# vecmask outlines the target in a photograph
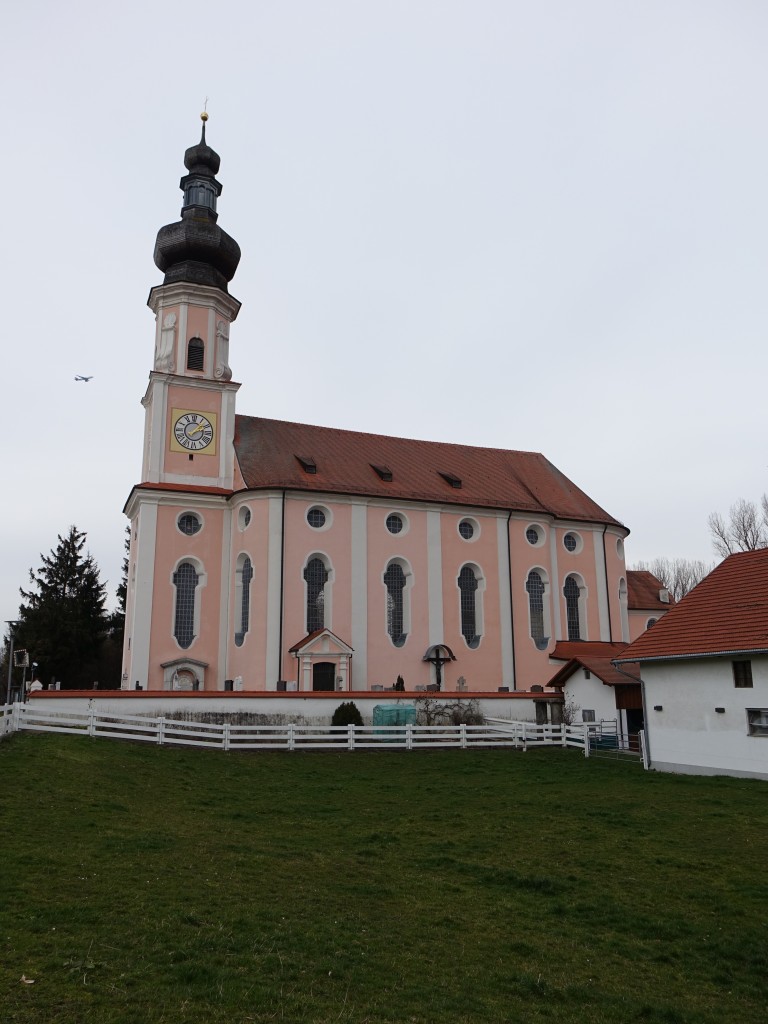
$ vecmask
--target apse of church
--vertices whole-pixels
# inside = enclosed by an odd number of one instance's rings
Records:
[[[629,532],[539,454],[389,437],[237,414],[230,355],[236,367],[239,341],[234,324],[241,304],[228,291],[241,255],[236,241],[218,226],[219,157],[206,142],[204,117],[202,139],[185,153],[181,218],[159,230],[153,258],[164,280],[151,290],[148,304],[155,315],[154,353],[148,343],[149,383],[144,397],[145,427],[141,482],[133,488],[124,509],[132,525],[122,686],[127,689],[358,691],[391,687],[401,675],[407,689],[482,692],[547,685],[556,643],[628,640],[623,540]]]

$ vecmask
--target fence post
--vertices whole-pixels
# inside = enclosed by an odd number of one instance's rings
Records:
[[[405,737],[407,750],[412,750],[413,748],[412,723],[406,723],[406,733]]]
[[[87,732],[90,737],[95,737],[95,713],[93,708],[91,707],[88,712],[88,723]]]
[[[349,723],[347,727],[348,734],[347,741],[348,750],[353,751],[355,748],[355,726],[353,723]]]
[[[156,719],[157,725],[157,741],[158,745],[163,745],[165,736],[165,720],[164,716],[160,716]]]
[[[590,755],[590,741],[589,726],[585,723],[583,727],[584,733],[584,755],[587,759]]]
[[[223,727],[223,748],[226,752],[230,750],[230,730],[231,726],[229,721],[225,721]]]
[[[466,749],[467,745],[466,727],[466,723],[460,723],[459,732],[460,741],[460,745],[462,749]]]
[[[295,748],[294,725],[293,723],[290,723],[288,727],[288,750],[292,752]]]
[[[649,762],[648,751],[646,741],[646,733],[644,729],[639,731],[638,736],[639,744],[642,757],[643,768],[648,771],[650,766]]]
[[[567,747],[567,738],[568,740],[567,732],[567,728],[568,728],[566,723],[561,723],[561,744],[563,748]]]

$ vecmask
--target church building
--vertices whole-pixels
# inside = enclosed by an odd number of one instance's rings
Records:
[[[360,691],[392,687],[400,676],[406,690],[525,691],[546,686],[563,664],[551,658],[558,642],[628,643],[630,634],[624,540],[629,531],[539,454],[383,436],[240,414],[230,358],[236,364],[239,346],[234,325],[241,305],[228,291],[240,258],[239,246],[217,223],[219,156],[206,144],[204,115],[202,140],[185,153],[181,220],[159,229],[153,259],[164,276],[148,297],[156,322],[153,362],[143,403],[146,411],[142,473],[125,506],[131,529],[122,688],[147,690]]]

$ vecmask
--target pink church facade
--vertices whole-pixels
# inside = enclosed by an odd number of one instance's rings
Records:
[[[166,278],[149,295],[156,321],[154,362],[144,400],[146,419],[141,482],[134,487],[124,510],[132,523],[122,688],[269,691],[362,691],[391,687],[400,675],[409,691],[428,688],[472,693],[545,687],[560,665],[550,658],[558,641],[629,642],[630,634],[624,544],[628,531],[539,454],[395,438],[239,415],[236,411],[237,389],[229,364],[230,327],[235,354],[238,302],[227,291],[239,258],[238,246],[216,223],[218,157],[206,144],[187,150],[182,221],[160,229],[154,259]]]

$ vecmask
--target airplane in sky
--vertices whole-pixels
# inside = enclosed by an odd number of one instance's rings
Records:
[[[87,382],[94,378],[93,376],[75,375],[74,380],[77,382]]]

